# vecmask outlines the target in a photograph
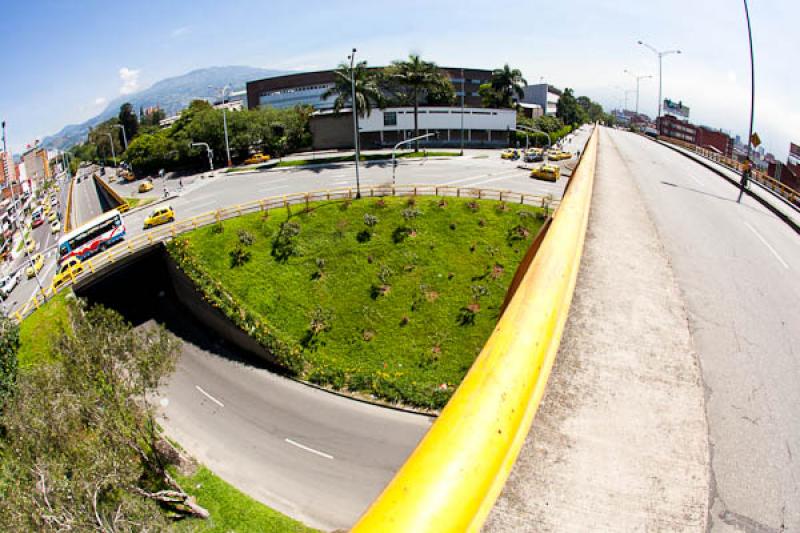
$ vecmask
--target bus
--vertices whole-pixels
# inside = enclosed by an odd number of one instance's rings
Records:
[[[120,212],[116,210],[111,210],[66,234],[58,241],[59,264],[72,257],[84,260],[98,253],[123,240],[126,234],[125,227]]]
[[[43,208],[39,205],[32,213],[32,227],[36,228],[44,223],[44,217]]]

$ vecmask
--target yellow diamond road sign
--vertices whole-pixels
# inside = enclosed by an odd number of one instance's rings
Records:
[[[751,137],[751,143],[754,147],[758,147],[761,143],[761,140],[757,133],[754,132]]]

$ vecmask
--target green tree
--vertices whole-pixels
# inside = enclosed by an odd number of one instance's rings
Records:
[[[351,83],[351,70],[349,64],[342,62],[334,72],[334,85],[321,96],[325,99],[335,96],[334,105],[334,111],[339,112],[345,105],[352,104],[353,84],[355,88],[355,96],[356,102],[355,107],[359,117],[366,117],[370,115],[373,107],[381,106],[383,102],[382,94],[377,82],[376,75],[368,69],[366,60],[355,64],[352,74],[353,79]]]
[[[0,318],[0,413],[2,413],[5,404],[13,395],[16,384],[18,365],[17,354],[20,344],[19,333],[19,329],[15,322],[4,316]]]
[[[118,119],[118,123],[124,127],[125,133],[129,142],[135,138],[138,133],[139,127],[139,121],[131,103],[124,103],[120,108]],[[122,135],[121,131],[117,134]]]
[[[499,108],[503,107],[503,103],[502,96],[493,88],[489,82],[479,85],[478,95],[481,97],[482,105],[488,108]]]
[[[120,123],[117,117],[112,118],[97,125],[89,131],[88,138],[88,142],[97,146],[97,158],[99,159],[111,161],[112,155],[116,155],[118,161],[124,149],[119,129],[114,126]],[[111,147],[113,142],[113,152]]]
[[[500,107],[509,108],[513,107],[514,96],[521,100],[524,95],[523,88],[527,83],[519,69],[511,69],[507,63],[503,68],[493,70],[489,83],[491,87],[499,97]]]
[[[418,110],[420,99],[422,95],[441,86],[446,78],[439,70],[435,63],[422,60],[419,55],[410,54],[407,60],[395,60],[387,70],[388,77],[394,81],[405,95],[409,97],[414,111],[414,125],[415,137],[419,137],[418,118]],[[419,142],[417,141],[415,150],[419,150]]]
[[[569,88],[565,88],[558,102],[557,107],[556,116],[560,118],[564,124],[575,126],[586,122],[587,115],[574,96],[573,90]]]

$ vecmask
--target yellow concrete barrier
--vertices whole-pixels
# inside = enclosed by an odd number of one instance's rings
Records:
[[[68,192],[66,211],[64,227],[64,233],[68,233],[71,229],[71,221],[72,199],[73,186],[75,179],[74,175],[70,181]]]
[[[445,532],[479,531],[504,485],[528,432],[542,396],[558,349],[576,281],[588,219],[597,149],[596,129],[586,146],[584,155],[572,178],[572,182],[534,259],[488,341],[465,378],[437,420],[395,477],[354,527],[353,532]]]

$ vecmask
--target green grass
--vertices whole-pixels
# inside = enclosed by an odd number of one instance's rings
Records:
[[[185,491],[196,497],[198,504],[208,509],[211,515],[209,520],[189,519],[179,522],[175,530],[183,532],[216,532],[220,533],[237,532],[269,533],[310,532],[316,531],[273,510],[239,491],[205,468],[200,468],[193,476],[174,475]]]
[[[19,365],[21,369],[53,361],[56,340],[68,325],[68,311],[66,296],[70,291],[63,291],[23,320],[20,326],[20,348],[18,354]]]
[[[128,204],[130,209],[137,207],[144,206],[155,201],[157,197],[126,197],[122,199]]]
[[[472,364],[495,325],[507,287],[528,246],[542,224],[531,207],[476,200],[477,210],[469,209],[467,199],[446,198],[447,206],[439,207],[439,198],[419,197],[415,208],[422,214],[407,223],[402,216],[408,200],[404,198],[387,198],[385,207],[378,206],[378,199],[365,199],[351,203],[327,202],[312,204],[308,214],[296,205],[290,219],[301,227],[297,240],[301,255],[279,262],[271,254],[273,240],[280,224],[288,218],[286,210],[273,211],[267,220],[260,213],[224,221],[222,233],[213,227],[201,228],[180,238],[171,251],[210,299],[241,327],[279,339],[300,362],[291,368],[302,378],[337,389],[370,394],[388,400],[426,408],[441,408]],[[255,237],[255,243],[245,249],[252,255],[244,265],[233,267],[231,251],[239,245],[238,231],[245,230]],[[365,229],[364,214],[376,215],[379,221],[369,242],[358,242],[357,235]],[[462,324],[467,306],[475,303],[474,292],[480,292],[474,324]],[[396,244],[392,235],[402,227],[414,227],[417,233]],[[312,318],[322,318],[323,331],[309,340]],[[509,237],[521,227],[525,228],[521,239]]]

